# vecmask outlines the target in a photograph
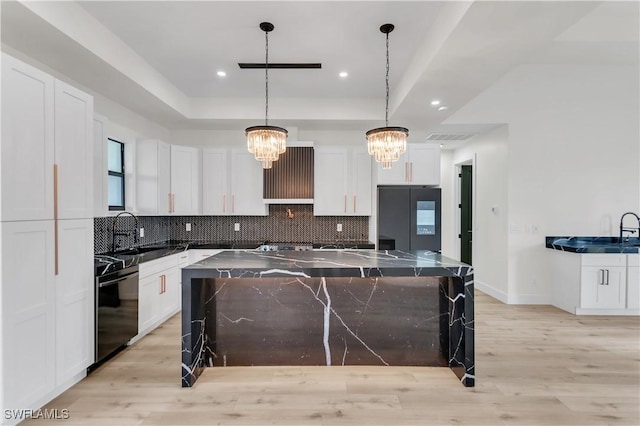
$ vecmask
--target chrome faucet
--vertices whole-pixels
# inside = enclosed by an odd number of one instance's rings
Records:
[[[633,234],[639,231],[640,231],[640,216],[632,212],[627,212],[622,215],[622,216],[620,220],[619,233],[619,242],[622,243],[623,241],[623,233],[626,232],[630,234]],[[626,227],[625,228],[623,222],[626,215],[634,215],[638,222],[638,227],[636,228],[632,228]],[[630,236],[627,236],[627,240],[625,241],[628,241]]]
[[[128,236],[133,234],[134,238],[134,245],[138,243],[138,231],[139,225],[138,218],[130,212],[124,211],[115,216],[113,223],[112,232],[112,251],[115,252],[117,247],[116,244],[116,236]],[[118,231],[117,228],[118,218],[122,215],[126,215],[124,214],[131,216],[135,221],[135,229],[123,230]]]

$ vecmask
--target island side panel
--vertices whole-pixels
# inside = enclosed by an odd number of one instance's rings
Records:
[[[215,296],[206,305],[217,305],[217,314],[207,308],[205,340],[209,346],[207,352],[217,354],[205,365],[224,366],[277,365],[381,365],[448,366],[448,323],[445,319],[443,328],[439,318],[448,318],[448,304],[442,304],[441,280],[437,277],[313,278],[282,277],[278,278],[216,278]]]
[[[181,314],[182,328],[182,387],[191,387],[202,373],[204,369],[208,364],[206,356],[209,352],[206,344],[209,339],[206,327],[207,317],[212,314],[207,311],[207,300],[211,300],[213,285],[213,280],[198,278],[194,278],[191,272],[183,269],[182,280],[182,310]]]
[[[449,319],[449,348],[450,354],[449,365],[452,370],[461,381],[464,386],[470,387],[475,385],[475,355],[474,332],[474,300],[473,271],[470,267],[463,276],[450,277],[448,288],[449,310],[450,314]]]

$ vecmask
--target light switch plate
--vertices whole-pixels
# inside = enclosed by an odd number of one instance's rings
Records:
[[[240,231],[240,223],[235,223],[234,226],[234,231]]]
[[[140,228],[139,230],[139,234],[140,238],[143,238],[144,236],[144,228]]]
[[[190,232],[191,230],[191,223],[186,223],[186,226],[185,227],[187,232]]]
[[[337,229],[336,227],[337,232],[342,232],[343,228],[342,230],[342,225],[343,224],[339,223],[337,225]]]

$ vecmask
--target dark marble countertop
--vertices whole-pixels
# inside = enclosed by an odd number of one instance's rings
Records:
[[[624,238],[621,242],[619,237],[580,236],[546,236],[546,248],[569,252],[586,254],[591,253],[598,253],[627,254],[640,253],[640,238]]]
[[[162,243],[137,247],[113,253],[96,254],[94,257],[95,275],[98,276],[118,270],[171,255],[191,249],[251,250],[256,249],[265,243],[264,241],[169,241]],[[368,241],[335,241],[333,242],[295,243],[267,242],[274,246],[307,245],[315,249],[374,249],[375,245]]]
[[[318,277],[421,276],[465,276],[471,274],[473,270],[469,265],[445,257],[437,253],[423,250],[407,252],[398,251],[351,250],[303,251],[283,251],[273,252],[251,251],[225,251],[184,268],[183,271],[206,272],[208,276],[228,278],[233,277],[280,277],[285,276]]]

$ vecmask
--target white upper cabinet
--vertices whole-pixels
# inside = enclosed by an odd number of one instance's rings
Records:
[[[226,149],[204,149],[202,153],[202,209],[204,215],[225,215],[229,213],[227,203],[229,195],[228,190],[228,180],[227,176],[228,172],[228,158]]]
[[[53,219],[54,129],[54,78],[5,54],[2,54],[2,117],[1,164],[1,221]]]
[[[383,169],[380,163],[377,167],[379,185],[430,185],[435,186],[440,185],[440,150],[439,146],[431,144],[408,144],[406,153],[402,155],[399,161],[392,163],[391,169]]]
[[[230,162],[229,177],[231,200],[231,208],[230,215],[266,216],[268,213],[268,208],[263,199],[263,171],[261,163],[256,160],[252,154],[243,149],[234,149],[230,151]]]
[[[169,144],[158,140],[137,140],[136,145],[136,209],[138,213],[152,215],[170,215],[171,190],[171,183],[170,179],[171,167],[171,156]]]
[[[93,218],[93,212],[93,126],[93,97],[59,80],[55,80],[55,117],[54,121],[55,133],[55,160],[58,170],[58,182],[57,186],[58,200],[58,219],[68,219]]]
[[[199,172],[200,168],[199,149],[190,147],[171,145],[158,140],[137,140],[136,145],[136,209],[138,213],[152,215],[194,215],[200,213],[200,179]]]
[[[263,170],[260,162],[256,161],[253,155],[244,150],[236,149],[204,149],[203,153],[202,170],[202,187],[203,215],[231,215],[264,216],[268,214],[268,208],[263,201]]]
[[[1,221],[53,219],[55,204],[59,219],[93,218],[93,97],[3,53],[2,58],[2,209]]]
[[[371,215],[371,193],[372,189],[371,168],[371,158],[365,150],[339,147],[316,147],[314,154],[314,215],[336,215],[341,216],[350,215],[367,216]]]
[[[200,178],[199,174],[200,166],[200,156],[199,149],[185,146],[171,145],[171,196],[170,213],[177,215],[193,215],[200,214]]]

